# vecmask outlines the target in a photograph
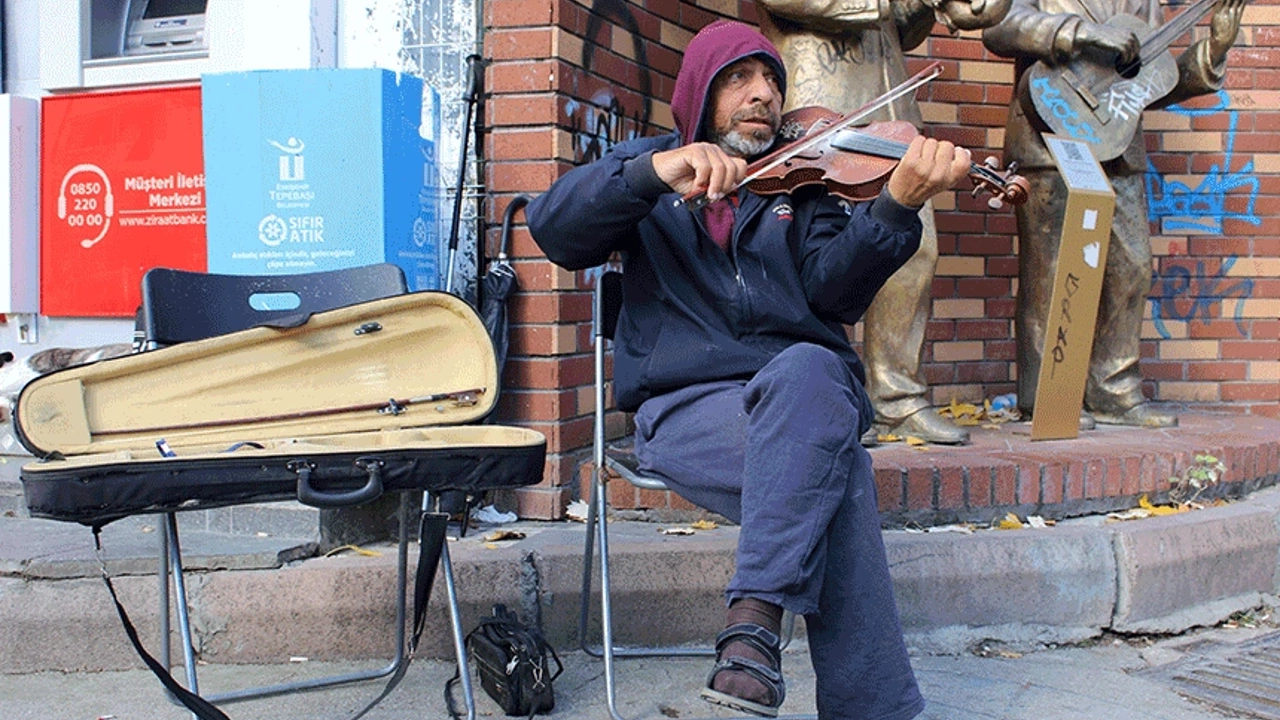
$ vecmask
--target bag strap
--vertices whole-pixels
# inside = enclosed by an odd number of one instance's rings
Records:
[[[444,548],[448,518],[447,514],[422,512],[419,530],[420,552],[415,575],[413,617],[413,629],[407,655],[380,694],[349,720],[359,720],[389,695],[404,677],[417,649],[425,622],[425,615],[435,576]],[[101,527],[96,525],[92,529],[102,575],[129,640],[140,657],[161,683],[186,707],[201,720],[231,720],[228,716],[206,699],[182,686],[172,676],[142,645],[136,629],[119,599],[107,570],[102,554]]]
[[[172,676],[143,646],[137,632],[119,598],[108,573],[102,554],[101,527],[95,525],[92,529],[97,553],[103,578],[129,640],[140,657],[167,690],[201,720],[231,720],[228,716],[210,702],[180,685]]]
[[[380,694],[349,720],[359,720],[390,694],[404,677],[416,653],[425,622],[425,614],[437,569],[443,553],[449,515],[445,513],[422,512],[419,527],[419,558],[415,574],[412,633],[408,643],[408,654]]]

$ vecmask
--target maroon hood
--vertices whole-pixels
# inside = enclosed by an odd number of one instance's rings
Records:
[[[715,75],[725,67],[743,58],[756,55],[773,66],[781,90],[785,95],[786,79],[782,59],[774,45],[755,28],[739,22],[719,20],[704,27],[688,44],[676,80],[671,103],[675,123],[684,144],[704,139],[703,122],[709,91]]]

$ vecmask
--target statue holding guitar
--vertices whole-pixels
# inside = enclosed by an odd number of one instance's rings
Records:
[[[1019,91],[1011,102],[1005,133],[1004,163],[1016,162],[1029,187],[1029,201],[1015,209],[1019,240],[1019,282],[1015,319],[1019,408],[1032,413],[1067,196],[1066,187],[1040,134],[1049,132],[1086,142],[1101,163],[1117,195],[1081,424],[1084,429],[1096,422],[1154,427],[1176,426],[1177,416],[1145,400],[1138,360],[1143,310],[1151,287],[1151,252],[1144,179],[1147,163],[1141,120],[1143,109],[1164,107],[1219,90],[1225,80],[1228,52],[1236,41],[1246,0],[1195,0],[1165,21],[1165,9],[1158,0],[1014,0],[1002,21],[982,31],[985,46],[998,55],[1014,58]],[[1209,30],[1174,58],[1168,49],[1210,12]]]

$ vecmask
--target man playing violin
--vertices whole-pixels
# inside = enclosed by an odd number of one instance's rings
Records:
[[[916,251],[922,233],[918,210],[930,197],[953,186],[969,171],[970,153],[947,142],[916,137],[874,202],[849,203],[816,186],[768,197],[735,189],[745,176],[748,161],[773,149],[788,81],[776,48],[756,30],[740,23],[720,21],[703,28],[688,45],[671,100],[676,132],[622,142],[595,162],[571,170],[526,208],[529,229],[550,260],[570,270],[598,266],[620,251],[624,267],[623,304],[614,345],[615,395],[619,408],[636,412],[636,453],[644,470],[663,477],[680,496],[742,524],[734,574],[729,586],[726,630],[717,638],[718,657],[702,696],[711,702],[766,716],[776,715],[785,693],[778,639],[783,608],[805,616],[817,682],[817,704],[823,720],[905,720],[923,709],[903,640],[882,540],[870,455],[858,442],[874,418],[865,390],[863,368],[842,327],[858,320],[886,279]],[[696,214],[678,201],[699,191],[715,202]]]
[[[1209,35],[1190,44],[1177,59],[1172,90],[1135,108],[1137,123],[1129,126],[1130,136],[1097,138],[1118,149],[1118,156],[1099,158],[1115,192],[1116,202],[1084,401],[1083,427],[1095,422],[1153,427],[1176,426],[1176,415],[1145,401],[1139,364],[1141,324],[1152,281],[1152,261],[1144,177],[1148,165],[1140,118],[1143,107],[1163,107],[1222,88],[1227,55],[1238,33],[1245,0],[1222,0],[1214,11]],[[1005,133],[1004,162],[1016,162],[1029,185],[1029,200],[1016,209],[1019,243],[1019,280],[1015,319],[1019,407],[1025,411],[1033,411],[1067,199],[1066,186],[1040,133],[1046,128],[1031,108],[1025,81],[1011,104]],[[1132,16],[1137,27],[1158,28],[1164,17],[1159,0],[1015,0],[1004,20],[983,32],[984,45],[999,55],[1016,58],[1016,73],[1021,78],[1040,60],[1052,69],[1080,58],[1094,58],[1105,64],[1128,63],[1138,57],[1141,43],[1122,16]],[[1109,123],[1096,123],[1101,134],[1121,131],[1119,115]]]

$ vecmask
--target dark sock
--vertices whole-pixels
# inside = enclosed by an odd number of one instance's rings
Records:
[[[751,598],[742,598],[732,602],[727,613],[726,627],[746,623],[762,626],[777,636],[780,632],[783,609],[777,605]],[[725,670],[716,674],[712,684],[713,689],[742,699],[769,705],[773,699],[772,690],[744,671]],[[752,646],[744,642],[730,642],[720,654],[720,658],[739,657],[753,660],[767,666],[772,666],[772,660],[759,652]]]

